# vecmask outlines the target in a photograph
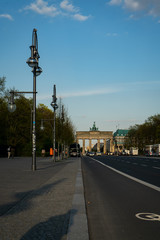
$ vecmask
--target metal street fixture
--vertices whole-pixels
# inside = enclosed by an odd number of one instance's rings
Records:
[[[44,128],[43,121],[45,120],[41,119],[41,124],[40,128],[43,132]]]
[[[35,171],[36,169],[36,76],[38,76],[41,74],[42,70],[38,65],[40,56],[39,57],[38,49],[38,45],[37,30],[35,29],[33,29],[32,38],[32,45],[30,46],[31,52],[31,57],[26,61],[28,65],[32,68],[33,76],[33,116],[32,133],[32,170]]]
[[[10,98],[8,104],[8,111],[10,112],[14,112],[16,109],[16,105],[14,99],[15,94],[31,94],[32,93],[33,94],[35,92],[25,91],[10,91]]]
[[[12,113],[13,112],[16,110],[16,105],[14,101],[14,92],[12,92],[14,91],[10,92],[10,99],[8,103],[8,111]]]
[[[42,68],[38,66],[40,55],[39,57],[38,49],[38,45],[37,30],[35,29],[33,29],[32,36],[32,45],[30,46],[31,52],[31,57],[25,62],[32,68],[33,76],[33,91],[31,92],[19,92],[11,91],[10,94],[11,94],[9,103],[8,104],[8,109],[10,112],[14,112],[16,110],[16,106],[14,100],[14,94],[17,93],[32,93],[33,95],[33,109],[32,114],[33,112],[32,127],[32,170],[35,171],[36,169],[36,92],[36,76],[39,76],[42,72]]]
[[[62,105],[62,112],[61,116],[62,130],[62,160],[64,157],[65,153],[65,149],[63,148],[65,148],[63,140],[64,135],[63,132],[63,125],[65,120],[64,115],[64,105]]]
[[[53,157],[54,163],[56,161],[55,148],[56,134],[56,129],[55,125],[56,117],[56,111],[58,107],[57,103],[55,102],[57,101],[56,94],[56,85],[54,85],[53,90],[52,100],[51,105],[53,107],[54,111],[54,123],[53,132],[54,130],[53,135],[53,146],[54,152]]]
[[[42,72],[42,68],[41,67],[37,67],[36,70],[36,76],[39,76]],[[33,73],[33,70],[32,71]]]

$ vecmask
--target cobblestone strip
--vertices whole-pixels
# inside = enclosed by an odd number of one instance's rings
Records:
[[[89,240],[88,227],[87,217],[86,212],[84,196],[84,191],[82,175],[81,166],[81,161],[79,161],[79,168],[77,174],[76,180],[75,191],[73,198],[72,204],[72,208],[70,218],[68,231],[67,240]]]

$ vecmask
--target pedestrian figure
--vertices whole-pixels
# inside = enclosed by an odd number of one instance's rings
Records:
[[[9,146],[7,150],[8,152],[8,160],[10,158],[11,154],[11,147]]]
[[[45,149],[42,149],[42,157],[45,157]]]

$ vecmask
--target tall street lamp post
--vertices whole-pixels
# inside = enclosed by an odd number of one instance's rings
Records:
[[[28,65],[32,68],[33,76],[33,114],[32,131],[32,170],[35,171],[36,169],[36,76],[40,75],[42,71],[42,69],[38,66],[40,55],[39,57],[38,48],[37,30],[33,28],[32,38],[32,45],[30,46],[31,52],[31,57],[26,61]]]
[[[63,153],[65,152],[64,148],[64,144],[63,140],[64,136],[63,131],[64,133],[63,129],[64,119],[65,121],[64,116],[64,105],[62,105],[62,113],[61,117],[62,129],[62,136],[61,134],[62,139],[62,160],[64,158],[64,154]]]
[[[55,149],[56,135],[56,129],[55,125],[56,119],[56,110],[58,107],[57,103],[55,102],[57,101],[56,94],[56,85],[54,85],[53,90],[52,100],[51,105],[53,107],[54,111],[54,119],[53,134],[53,151],[54,149],[53,158],[54,163],[56,160]]]
[[[33,75],[33,92],[21,92],[11,91],[10,94],[11,94],[10,99],[8,106],[8,110],[11,112],[13,112],[16,110],[16,106],[14,101],[14,97],[15,93],[21,94],[22,93],[32,93],[33,95],[33,102],[32,121],[32,170],[35,171],[36,169],[36,92],[36,76],[39,76],[42,72],[41,66],[40,68],[39,65],[38,66],[40,55],[39,57],[38,48],[37,30],[33,29],[32,38],[32,45],[30,46],[31,52],[31,56],[32,57],[28,58],[27,63],[32,69]]]

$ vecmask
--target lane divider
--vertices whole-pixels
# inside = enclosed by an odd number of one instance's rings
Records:
[[[117,173],[122,175],[132,180],[144,185],[153,189],[159,192],[160,192],[160,187],[158,187],[152,184],[146,182],[137,178],[131,176],[118,170],[103,163],[91,157],[90,157],[91,159],[104,166],[112,170]]]

